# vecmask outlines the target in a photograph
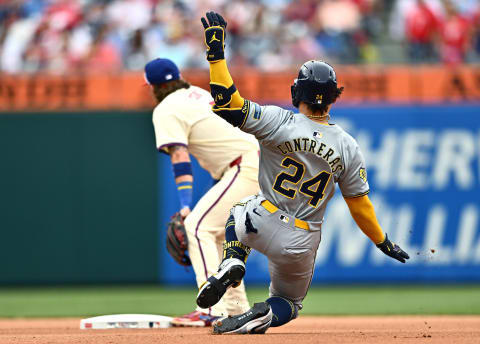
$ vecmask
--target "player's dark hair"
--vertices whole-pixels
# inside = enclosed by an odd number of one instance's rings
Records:
[[[308,109],[314,113],[318,112],[325,113],[326,113],[328,106],[333,103],[339,98],[342,93],[344,89],[343,85],[342,87],[338,88],[337,86],[333,100],[333,102],[329,104],[311,104],[305,103]]]
[[[184,88],[187,89],[191,86],[187,81],[180,79],[179,80],[175,80],[160,84],[154,85],[152,85],[153,89],[152,92],[158,103],[160,103],[166,97],[170,94],[177,90]]]

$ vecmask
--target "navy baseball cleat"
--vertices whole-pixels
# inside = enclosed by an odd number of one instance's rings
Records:
[[[236,287],[240,284],[245,272],[245,266],[243,262],[236,258],[230,258],[225,260],[220,264],[219,271],[214,275],[208,278],[206,282],[200,288],[196,301],[198,306],[202,308],[208,308],[216,304],[230,287]]]
[[[273,314],[271,308],[267,302],[262,302],[260,303],[255,303],[251,309],[242,314],[221,319],[213,323],[213,334],[264,334],[270,326]]]

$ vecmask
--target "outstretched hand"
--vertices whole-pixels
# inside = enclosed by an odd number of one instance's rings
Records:
[[[201,19],[203,25],[206,30],[210,27],[215,26],[221,26],[225,31],[227,24],[227,23],[221,15],[212,11],[206,13],[206,15],[207,21],[203,16]],[[208,19],[208,24],[207,22]]]
[[[205,30],[205,42],[207,49],[207,60],[210,62],[215,62],[224,59],[224,50],[225,32],[227,23],[221,15],[212,11],[206,13],[206,19],[202,16],[201,21]]]
[[[385,239],[383,242],[376,245],[382,252],[388,256],[393,258],[403,263],[405,263],[405,259],[409,259],[409,255],[404,251],[396,244],[390,241],[388,238],[387,234],[385,234]]]

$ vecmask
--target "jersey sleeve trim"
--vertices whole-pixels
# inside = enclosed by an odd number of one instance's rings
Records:
[[[364,196],[368,194],[369,194],[370,190],[367,190],[367,191],[360,194],[355,195],[351,196],[347,196],[343,195],[344,198],[356,198]]]
[[[246,113],[245,114],[243,121],[239,127],[239,129],[243,129],[242,128],[245,124],[250,113],[250,102],[249,100],[245,100],[244,104],[242,108],[242,113]]]
[[[188,145],[183,143],[175,142],[171,142],[173,143],[164,144],[159,147],[158,146],[158,151],[162,153],[168,154],[168,148],[174,146],[182,146],[188,148]]]

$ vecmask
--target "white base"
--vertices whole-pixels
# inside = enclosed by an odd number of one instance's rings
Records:
[[[170,327],[172,318],[166,316],[147,314],[117,314],[113,315],[109,315],[99,316],[80,320],[80,329],[109,329],[124,328],[137,329],[160,328],[166,328]]]

